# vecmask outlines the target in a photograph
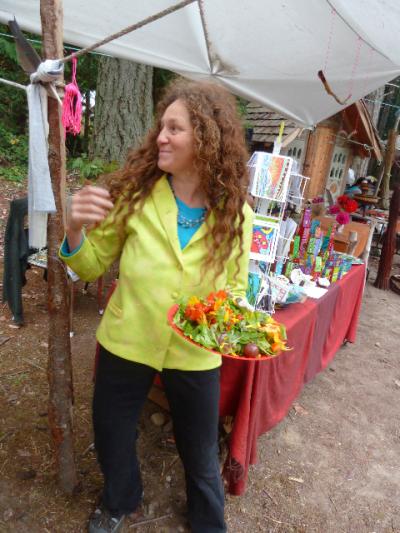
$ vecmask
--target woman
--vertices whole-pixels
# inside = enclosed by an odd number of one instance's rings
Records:
[[[229,287],[233,295],[244,298],[247,285],[249,252],[251,238],[252,212],[246,201],[248,178],[246,166],[247,157],[241,125],[236,113],[235,100],[223,89],[210,84],[180,81],[172,84],[159,104],[156,123],[141,147],[128,156],[125,166],[110,186],[109,191],[93,186],[85,187],[73,197],[69,221],[60,256],[83,280],[92,281],[101,276],[116,259],[120,258],[119,280],[97,332],[97,339],[101,347],[96,375],[93,408],[95,444],[104,479],[102,506],[94,512],[89,523],[89,532],[118,531],[125,516],[136,511],[141,502],[143,492],[135,446],[136,424],[156,372],[160,374],[170,406],[177,448],[185,470],[189,522],[193,533],[225,532],[223,487],[219,471],[217,438],[218,433],[219,373],[222,358],[188,342],[167,326],[167,310],[180,299],[195,295],[202,297],[212,291]],[[84,225],[93,223],[97,226],[85,236],[82,231]]]

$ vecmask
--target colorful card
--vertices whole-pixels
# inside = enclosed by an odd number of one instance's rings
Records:
[[[262,283],[262,276],[256,273],[249,272],[248,277],[248,286],[246,296],[249,303],[254,306],[256,304],[257,298],[260,292]]]
[[[272,199],[285,200],[292,164],[292,158],[272,154],[267,152],[254,152],[248,164],[250,168],[251,184],[251,196]]]
[[[279,235],[279,226],[275,223],[271,222],[268,218],[259,215],[255,217],[253,225],[252,242],[250,254],[250,258],[259,261],[272,263],[275,259],[277,242]]]

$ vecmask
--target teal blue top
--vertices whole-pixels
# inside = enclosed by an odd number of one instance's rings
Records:
[[[175,197],[179,213],[185,218],[190,220],[194,220],[200,218],[204,213],[204,208],[193,208],[188,206],[182,201],[179,198]],[[192,237],[200,227],[202,223],[200,223],[193,227],[186,227],[178,225],[178,236],[181,247],[183,250],[189,242]]]

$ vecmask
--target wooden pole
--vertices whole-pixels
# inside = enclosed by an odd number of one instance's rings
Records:
[[[52,97],[48,97],[49,139],[49,166],[57,210],[56,214],[49,216],[48,227],[48,290],[49,336],[48,376],[49,386],[49,422],[55,450],[59,485],[66,493],[71,494],[77,486],[77,478],[74,459],[72,417],[73,392],[69,316],[69,297],[66,270],[57,255],[59,245],[63,236],[65,195],[65,150],[64,133],[61,121],[61,110],[58,101]],[[45,59],[54,59],[63,57],[63,13],[62,0],[40,0],[40,10],[42,29],[43,53]]]
[[[390,183],[391,171],[393,164],[395,154],[397,137],[398,135],[398,128],[400,121],[400,110],[397,110],[395,117],[395,122],[393,128],[389,130],[385,154],[384,163],[383,178],[381,195],[382,197],[381,204],[384,209],[389,209],[389,201]],[[379,191],[379,183],[377,189],[377,195]]]
[[[389,217],[387,229],[385,235],[380,258],[377,277],[375,281],[374,286],[380,289],[389,290],[389,283],[392,267],[393,257],[395,249],[396,237],[396,231],[398,219],[400,212],[400,188],[398,185],[394,190],[390,204]]]
[[[396,145],[397,133],[397,126],[396,129],[392,129],[389,131],[384,161],[384,170],[381,194],[382,192],[381,204],[384,209],[389,209],[389,190],[391,171],[394,159]]]

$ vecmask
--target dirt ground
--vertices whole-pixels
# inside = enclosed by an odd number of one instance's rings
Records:
[[[330,366],[305,387],[287,416],[276,428],[259,438],[259,463],[250,469],[247,492],[241,497],[226,496],[226,518],[230,532],[270,532],[367,533],[400,532],[400,350],[400,297],[391,291],[379,291],[373,287],[375,259],[366,288],[356,344],[342,347]],[[46,284],[39,269],[33,268],[27,272],[28,282],[23,291],[26,326],[14,329],[8,308],[2,304],[0,318],[0,532],[65,533],[85,531],[87,517],[94,505],[101,487],[101,478],[92,447],[91,416],[92,375],[95,345],[94,332],[100,318],[97,311],[96,284],[90,285],[87,293],[83,293],[83,285],[78,283],[74,312],[74,335],[72,342],[75,396],[75,450],[81,490],[73,497],[64,496],[58,488],[46,413],[48,389],[46,374],[47,340]],[[162,409],[148,400],[140,425],[139,450],[142,460],[145,489],[144,519],[152,521],[137,527],[127,523],[124,531],[171,533],[185,530],[183,474],[175,450],[162,445],[170,433],[167,412],[164,427],[156,427],[149,418]],[[0,264],[2,268],[3,240],[9,199],[22,195],[25,189],[0,180]],[[399,256],[396,257],[395,273],[400,271]]]

